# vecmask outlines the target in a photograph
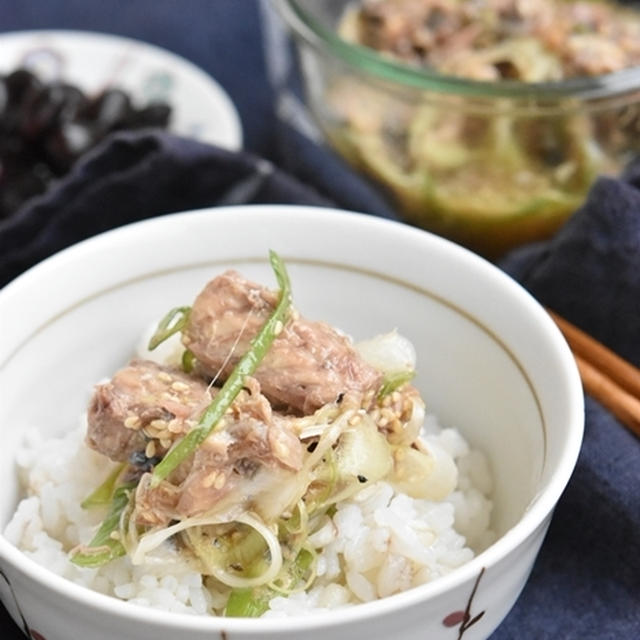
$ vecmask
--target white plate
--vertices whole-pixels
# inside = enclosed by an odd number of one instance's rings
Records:
[[[7,73],[21,66],[29,68],[45,81],[61,79],[76,85],[89,95],[97,93],[110,85],[128,91],[137,107],[155,99],[166,101],[172,108],[170,131],[232,150],[238,150],[242,144],[242,133],[239,117],[229,97],[216,81],[192,63],[163,49],[138,41],[122,37],[89,32],[44,30],[7,33],[0,35],[0,73]]]

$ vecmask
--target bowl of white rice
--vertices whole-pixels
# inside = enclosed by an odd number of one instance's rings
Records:
[[[69,248],[37,265],[0,291],[0,420],[3,443],[0,453],[0,594],[3,604],[28,637],[61,640],[77,637],[147,640],[178,635],[185,640],[325,639],[423,639],[488,638],[515,603],[535,562],[555,506],[573,471],[583,435],[583,394],[572,355],[546,311],[514,281],[482,258],[448,241],[418,229],[356,213],[307,207],[267,205],[221,208],[174,214],[116,229]],[[281,573],[287,565],[268,539],[281,540],[282,527],[260,525],[260,492],[250,515],[237,516],[267,539],[265,581],[203,570],[176,540],[180,524],[172,517],[153,553],[142,550],[145,531],[134,524],[135,552],[127,547],[98,567],[73,561],[106,520],[105,510],[87,508],[87,497],[113,472],[115,463],[87,444],[87,412],[96,388],[133,359],[151,359],[163,367],[176,355],[171,340],[151,355],[147,337],[168,309],[191,303],[207,282],[230,269],[274,289],[270,250],[286,264],[296,314],[326,323],[371,366],[389,357],[408,361],[421,410],[411,414],[416,441],[394,457],[385,473],[355,475],[361,484],[318,513],[296,511],[296,533],[305,528],[304,584],[283,583]],[[295,417],[305,457],[321,446],[325,422]],[[428,450],[434,462],[428,491],[420,474],[399,474],[400,458],[417,456]],[[388,405],[381,403],[371,412],[356,410],[386,435]],[[339,474],[347,456],[337,439],[333,446]],[[153,474],[155,443],[144,461]],[[116,529],[110,535],[110,550],[123,539]],[[344,414],[345,427],[361,420]],[[288,477],[300,478],[305,464]],[[367,455],[359,460],[369,470]]]

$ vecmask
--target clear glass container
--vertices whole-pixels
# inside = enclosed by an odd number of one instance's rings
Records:
[[[450,238],[492,259],[521,244],[550,237],[583,202],[597,175],[616,175],[640,151],[640,67],[605,75],[534,84],[514,81],[484,82],[443,75],[397,62],[338,36],[338,25],[350,0],[276,0],[277,8],[296,41],[307,104],[331,145],[349,162],[383,186],[406,221]]]

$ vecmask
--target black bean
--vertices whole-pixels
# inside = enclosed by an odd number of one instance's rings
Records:
[[[146,127],[167,128],[171,115],[171,106],[161,102],[154,102],[139,108],[135,107],[129,94],[118,88],[109,88],[91,100],[75,85],[64,82],[44,83],[29,69],[17,69],[0,79],[0,217],[9,216],[28,199],[45,191],[50,181],[66,174],[80,157],[113,131]]]
[[[8,108],[20,108],[24,103],[29,101],[34,98],[41,90],[43,85],[37,77],[31,72],[25,69],[17,69],[5,77],[5,84],[7,92],[8,104]]]

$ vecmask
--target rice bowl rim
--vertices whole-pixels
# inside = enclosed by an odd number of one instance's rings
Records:
[[[405,243],[419,243],[421,251],[472,270],[475,278],[490,284],[531,316],[561,364],[554,372],[558,378],[558,386],[565,389],[567,414],[565,420],[566,427],[558,456],[558,464],[518,522],[484,551],[448,574],[433,581],[381,599],[335,609],[331,613],[279,618],[230,618],[163,611],[134,604],[92,590],[45,569],[0,535],[0,559],[45,588],[87,607],[130,620],[139,620],[148,625],[187,630],[255,633],[257,638],[261,631],[287,632],[333,627],[395,613],[473,582],[484,569],[488,570],[525,545],[526,541],[547,525],[550,516],[574,469],[582,441],[584,422],[584,402],[580,378],[571,353],[562,335],[541,305],[520,285],[499,269],[465,248],[425,231],[400,223],[364,214],[336,209],[294,205],[240,205],[174,213],[134,223],[105,232],[66,248],[33,267],[0,290],[0,317],[12,311],[13,299],[60,269],[91,260],[101,251],[108,255],[116,246],[149,241],[153,229],[162,233],[189,224],[199,224],[214,211],[217,223],[225,216],[254,218],[256,223],[300,224],[303,228],[312,223],[335,230],[339,225],[344,233],[357,237],[365,232],[391,239],[400,247]],[[9,363],[22,345],[16,345],[0,363],[0,371]],[[185,263],[175,260],[165,271],[174,272],[184,267]],[[54,314],[29,335],[35,334],[60,314]],[[158,273],[137,269],[138,279]],[[527,378],[531,391],[539,402],[531,381]],[[485,327],[504,350],[505,345]],[[76,305],[84,301],[76,294]],[[94,296],[105,292],[93,290]],[[433,294],[439,300],[443,300],[441,295]],[[468,318],[474,315],[463,311]],[[548,464],[547,454],[543,466]],[[484,326],[477,318],[475,323]]]

